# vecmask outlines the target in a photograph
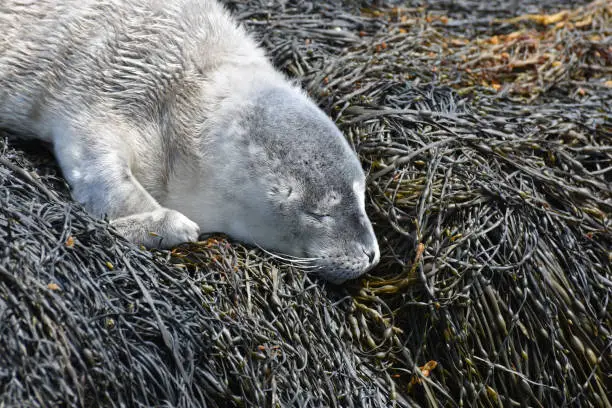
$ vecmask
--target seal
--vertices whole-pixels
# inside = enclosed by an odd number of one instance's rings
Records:
[[[0,13],[0,125],[26,137],[33,137],[50,143],[75,200],[94,216],[107,216],[113,226],[130,241],[150,247],[171,247],[183,242],[196,241],[201,232],[222,232],[237,240],[259,246],[301,266],[318,271],[326,279],[337,282],[356,277],[373,267],[379,260],[378,244],[364,207],[365,177],[357,156],[334,123],[305,94],[273,67],[260,47],[216,0],[4,0]]]

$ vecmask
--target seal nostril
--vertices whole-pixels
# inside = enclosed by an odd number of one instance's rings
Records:
[[[372,263],[376,255],[376,254],[374,250],[369,250],[369,251],[364,249],[363,251],[368,257],[369,263]]]

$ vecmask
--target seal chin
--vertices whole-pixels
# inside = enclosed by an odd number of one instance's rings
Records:
[[[348,280],[355,279],[371,270],[378,264],[380,257],[380,253],[377,241],[374,237],[372,243],[366,246],[360,245],[354,245],[359,248],[354,251],[350,251],[340,252],[336,251],[319,257],[314,263],[318,274],[323,279],[335,284],[340,284]]]

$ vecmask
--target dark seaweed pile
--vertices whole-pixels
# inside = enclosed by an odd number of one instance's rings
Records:
[[[473,1],[410,2],[401,7],[366,1],[325,2],[249,0],[227,4],[251,31],[255,32],[278,66],[299,81],[337,121],[360,156],[368,175],[368,207],[381,243],[382,261],[373,273],[342,287],[332,286],[250,248],[217,237],[168,252],[146,252],[123,241],[103,221],[93,220],[69,199],[68,190],[47,152],[0,140],[0,406],[335,406],[339,407],[436,406],[611,406],[608,385],[612,368],[611,270],[612,156],[612,10],[609,3],[537,2],[492,2],[488,11]]]
[[[104,222],[94,220],[69,201],[66,186],[56,178],[54,169],[38,164],[36,172],[28,158],[2,143],[0,159],[0,385],[0,407],[77,406],[171,406],[176,407],[221,406],[387,406],[389,381],[376,365],[366,364],[340,332],[347,318],[345,311],[348,301],[309,277],[266,259],[259,253],[214,238],[194,248],[198,252],[188,264],[182,260],[189,247],[170,253],[151,254],[123,241]]]

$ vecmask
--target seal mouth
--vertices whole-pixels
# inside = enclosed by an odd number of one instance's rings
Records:
[[[376,248],[368,250],[362,249],[362,255],[357,257],[344,255],[342,256],[329,256],[321,258],[318,262],[317,272],[320,277],[325,280],[335,284],[339,284],[349,280],[355,279],[372,270],[378,263],[380,258],[380,254],[377,245]]]
[[[255,244],[258,248],[274,258],[303,272],[315,274],[322,279],[333,284],[341,284],[346,281],[355,279],[372,270],[379,263],[380,255],[378,245],[370,249],[362,248],[359,256],[352,256],[344,254],[330,254],[315,256],[310,252],[302,250],[298,251],[293,250],[291,255],[286,252],[272,251],[267,250],[259,245]],[[299,251],[299,255],[295,254]]]

